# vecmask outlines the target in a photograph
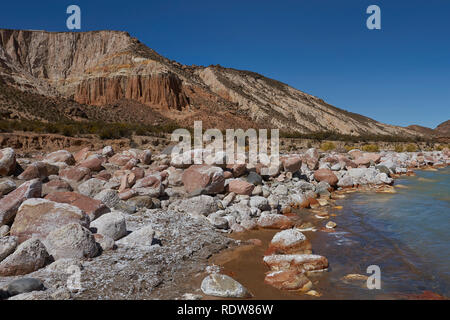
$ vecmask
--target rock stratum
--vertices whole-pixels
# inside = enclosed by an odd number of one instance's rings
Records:
[[[256,73],[215,66],[187,66],[163,57],[125,32],[113,31],[69,32],[55,32],[0,29],[0,110],[3,118],[48,120],[73,119],[77,120],[98,119],[108,121],[136,121],[150,123],[172,121],[183,126],[192,126],[194,120],[202,120],[204,127],[233,128],[263,127],[303,133],[334,131],[341,134],[358,135],[365,134],[415,136],[424,134],[413,130],[381,123],[367,117],[337,108],[320,99],[275,80],[270,79]]]

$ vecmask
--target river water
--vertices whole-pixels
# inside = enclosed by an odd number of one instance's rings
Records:
[[[349,194],[345,199],[336,200],[336,205],[342,206],[342,210],[330,209],[330,220],[336,222],[337,226],[334,232],[323,232],[319,229],[329,220],[317,221],[308,210],[298,212],[300,218],[305,221],[314,221],[319,230],[315,232],[304,232],[312,244],[314,253],[327,256],[330,266],[328,271],[316,275],[311,279],[315,290],[321,293],[321,299],[384,299],[421,298],[425,292],[432,292],[450,298],[450,167],[435,172],[425,171],[417,171],[417,176],[397,179],[395,183],[397,194],[383,194],[370,192]],[[309,299],[313,298],[300,293],[279,291],[263,283],[264,275],[268,270],[262,263],[262,257],[267,246],[276,231],[261,230],[246,233],[242,239],[257,238],[263,241],[263,246],[253,247],[236,252],[235,257],[223,264],[226,272],[248,287],[258,299]],[[360,274],[370,276],[366,268],[371,265],[379,266],[381,273],[381,289],[368,290],[366,281],[343,281],[342,277],[348,274]]]

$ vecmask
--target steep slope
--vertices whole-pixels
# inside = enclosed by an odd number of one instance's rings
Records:
[[[436,131],[430,128],[418,125],[411,125],[405,128],[412,130],[413,130],[424,135],[425,136],[432,137],[436,136]]]
[[[305,133],[321,131],[334,131],[344,134],[365,134],[414,136],[419,134],[412,130],[380,123],[372,119],[331,106],[322,100],[295,89],[287,85],[252,72],[235,70],[218,66],[201,67],[195,66],[186,66],[163,57],[125,32],[111,31],[95,31],[78,33],[12,30],[0,29],[0,76],[5,84],[27,93],[66,100],[88,109],[92,106],[107,108],[121,105],[127,114],[127,105],[134,105],[133,113],[150,113],[174,121],[184,126],[192,126],[194,120],[203,120],[205,127],[233,128],[264,127]]]
[[[450,120],[448,120],[440,124],[436,127],[434,131],[436,132],[438,136],[446,137],[450,137]]]

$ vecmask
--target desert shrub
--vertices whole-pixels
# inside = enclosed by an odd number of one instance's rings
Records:
[[[417,151],[417,147],[416,145],[411,143],[412,144],[408,144],[405,149],[408,152],[415,152]]]
[[[366,152],[379,152],[379,146],[376,144],[369,144],[362,146],[362,148],[361,149]]]
[[[435,145],[434,148],[435,151],[442,151],[444,148],[444,146],[442,145]]]
[[[327,151],[334,150],[336,147],[334,143],[332,142],[325,142],[321,144],[321,148],[323,151]]]
[[[350,152],[348,151],[352,150],[356,148],[354,146],[346,145],[345,144],[344,149],[347,151],[345,152]]]
[[[402,145],[400,144],[396,145],[395,144],[394,151],[400,153],[401,151],[402,153],[404,149]]]

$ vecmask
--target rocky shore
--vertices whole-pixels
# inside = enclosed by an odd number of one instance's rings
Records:
[[[37,153],[31,157],[23,157],[10,148],[0,149],[0,299],[188,299],[209,296],[232,298],[252,297],[252,293],[231,277],[220,273],[220,267],[209,265],[209,257],[240,244],[227,235],[257,229],[279,229],[270,243],[262,260],[270,270],[262,281],[281,290],[298,290],[314,296],[315,292],[309,276],[327,270],[328,260],[313,249],[304,232],[312,226],[299,220],[292,211],[296,208],[307,208],[319,219],[328,217],[320,208],[332,205],[342,192],[362,188],[371,188],[381,192],[393,192],[393,178],[403,174],[414,174],[413,169],[446,167],[450,162],[450,151],[397,153],[388,151],[369,153],[355,149],[347,153],[323,152],[313,148],[294,154],[281,154],[281,164],[269,175],[262,175],[263,165],[179,165],[171,159],[170,148],[154,155],[150,150],[133,149],[117,152],[110,145],[98,150],[82,149],[75,153],[62,150],[45,154]],[[331,230],[339,226],[330,220],[325,227]],[[193,150],[191,156],[199,152],[204,150]]]

